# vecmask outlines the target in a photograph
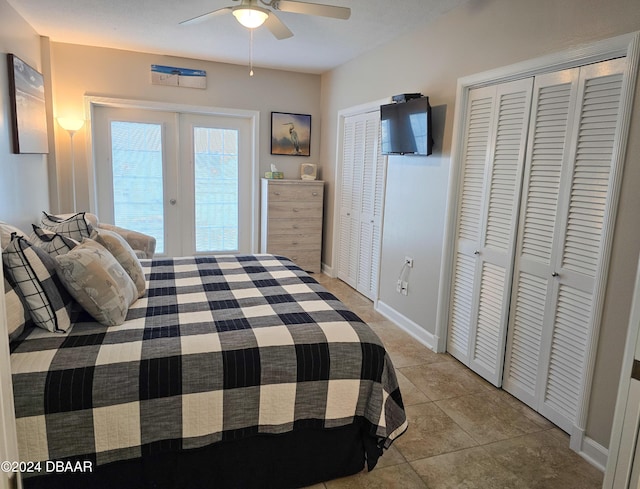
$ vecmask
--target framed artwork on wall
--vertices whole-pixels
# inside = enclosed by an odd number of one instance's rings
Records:
[[[48,140],[45,99],[44,82],[42,74],[14,55],[9,53],[7,57],[8,65],[9,93],[12,128],[13,154],[43,154],[48,153]]]
[[[310,156],[311,119],[311,115],[279,112],[271,112],[271,154],[276,155],[306,156]]]

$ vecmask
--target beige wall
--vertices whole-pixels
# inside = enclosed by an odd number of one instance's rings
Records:
[[[40,37],[15,11],[5,0],[0,0],[0,53],[2,58],[0,62],[0,221],[8,221],[26,231],[30,231],[30,223],[37,219],[41,211],[49,208],[49,198],[46,156],[25,154],[17,155],[12,153],[12,144],[8,78],[6,67],[6,53],[13,53],[31,66],[42,72]]]
[[[320,76],[256,68],[254,77],[249,76],[247,67],[243,66],[125,51],[51,42],[51,58],[55,116],[84,117],[84,95],[90,95],[147,101],[162,101],[175,104],[253,110],[260,111],[259,161],[261,174],[269,169],[272,162],[285,173],[285,178],[299,178],[300,162],[318,163],[319,157],[320,123]],[[270,156],[270,139],[271,111],[303,113],[312,115],[311,157]],[[150,64],[157,64],[207,70],[207,90],[151,85]],[[88,204],[87,161],[90,152],[86,145],[86,125],[74,138],[77,173],[76,177],[78,209],[86,208]],[[65,163],[70,160],[69,135],[55,123],[57,154],[61,176],[59,180],[61,208],[68,211],[72,206],[69,189],[70,175]]]
[[[334,265],[332,248],[333,200],[337,114],[339,110],[404,92],[421,92],[429,96],[439,126],[434,155],[427,158],[394,157],[389,159],[381,275],[380,301],[434,335],[442,249],[452,130],[457,78],[576,47],[584,43],[640,30],[640,9],[636,0],[472,0],[467,5],[448,13],[438,20],[323,75],[322,80],[323,117],[321,155],[325,179],[329,180],[324,262]],[[640,208],[640,108],[640,89],[637,90],[614,246],[586,435],[604,447],[608,446],[630,304],[631,292],[640,246],[640,228],[637,224],[637,213]],[[409,295],[405,297],[395,293],[395,284],[405,254],[413,256],[414,266],[409,282]]]

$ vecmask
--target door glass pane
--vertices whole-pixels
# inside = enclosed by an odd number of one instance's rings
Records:
[[[223,251],[238,251],[238,246],[238,130],[203,127],[194,127],[195,222],[196,252]]]
[[[162,142],[162,128],[159,124],[117,121],[111,121],[114,211],[114,221],[115,225],[141,232],[156,237],[156,253],[164,253],[163,175]]]

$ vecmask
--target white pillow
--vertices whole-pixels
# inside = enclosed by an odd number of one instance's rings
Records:
[[[0,250],[4,250],[11,241],[11,234],[16,232],[17,236],[27,237],[26,233],[14,226],[0,220]]]

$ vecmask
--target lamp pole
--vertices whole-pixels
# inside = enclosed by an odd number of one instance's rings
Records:
[[[73,211],[75,214],[77,205],[76,198],[75,159],[74,142],[74,135],[84,124],[84,120],[78,119],[58,118],[57,120],[60,126],[67,131],[70,137],[71,163],[72,199],[73,197]]]

